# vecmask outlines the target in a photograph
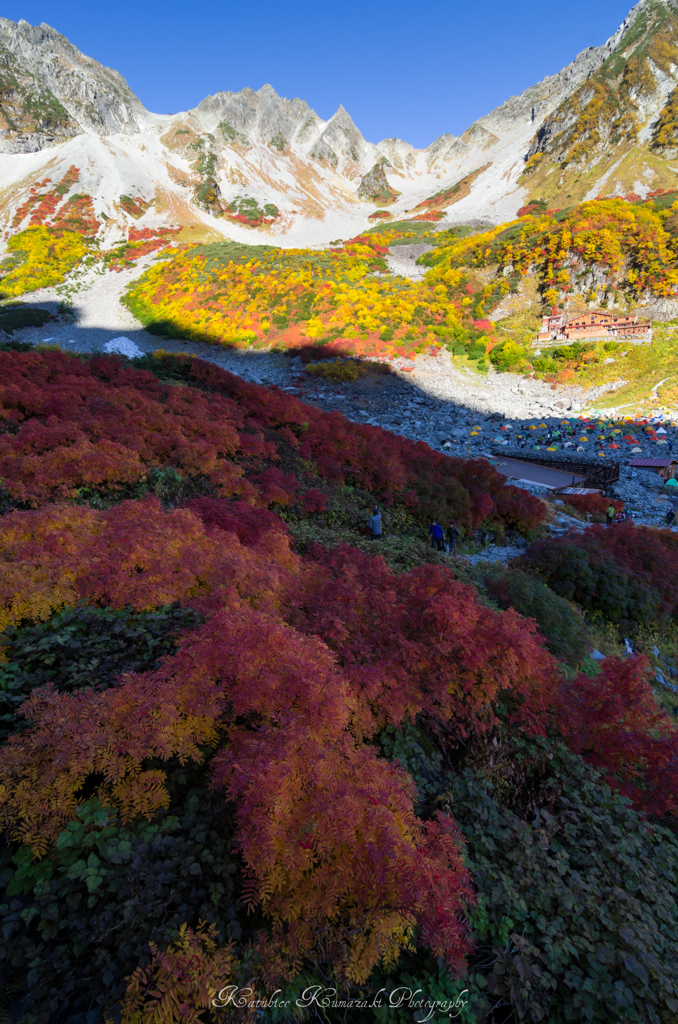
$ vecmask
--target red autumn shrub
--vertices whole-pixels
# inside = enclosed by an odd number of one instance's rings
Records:
[[[58,608],[83,601],[118,608],[150,609],[177,601],[193,601],[207,607],[235,592],[258,604],[277,603],[286,574],[297,571],[298,560],[282,527],[264,531],[269,512],[258,510],[261,526],[257,531],[240,502],[232,512],[224,511],[218,541],[208,534],[199,516],[187,508],[164,512],[155,498],[125,502],[105,512],[56,505],[32,511],[13,511],[0,518],[0,629],[23,620],[45,620]],[[199,507],[215,524],[223,505],[213,499],[211,508]],[[239,528],[250,546],[244,548],[236,536]]]
[[[0,752],[5,787],[0,793],[0,818],[9,835],[43,853],[74,813],[88,778],[100,777],[99,795],[126,819],[139,812],[149,816],[168,802],[163,773],[147,759],[196,759],[223,734],[229,742],[213,761],[213,782],[236,802],[237,840],[249,875],[248,895],[265,913],[273,928],[265,943],[270,971],[292,972],[321,942],[340,972],[353,981],[364,979],[377,961],[393,962],[415,923],[432,952],[457,971],[469,944],[458,912],[471,895],[454,825],[445,819],[424,825],[413,815],[413,785],[399,768],[387,765],[362,738],[387,722],[400,722],[425,710],[442,718],[457,717],[459,733],[489,727],[494,700],[512,699],[514,719],[535,730],[549,700],[553,662],[514,613],[491,613],[444,569],[394,576],[381,561],[345,548],[331,556],[319,550],[296,584],[297,562],[281,529],[273,527],[271,514],[242,503],[205,499],[168,515],[151,499],[124,503],[105,513],[58,507],[4,516],[0,549],[16,580],[31,578],[30,568],[40,566],[44,607],[81,600],[138,607],[188,598],[209,617],[154,674],[127,677],[113,690],[70,695],[38,690],[24,706],[34,725]],[[236,530],[253,545],[242,548]]]
[[[297,480],[293,474],[286,473],[275,467],[270,467],[263,472],[251,478],[259,490],[262,503],[266,505],[271,504],[275,505],[288,506],[293,503],[299,485]]]
[[[63,353],[0,353],[0,423],[4,422],[10,432],[0,433],[0,478],[11,497],[31,505],[75,495],[81,486],[107,486],[114,489],[139,480],[154,466],[174,466],[187,475],[210,475],[241,448],[238,431],[243,425],[235,404],[221,396],[208,396],[194,388],[164,386],[150,373],[125,367],[119,358],[96,358],[87,364]]]
[[[54,501],[75,496],[80,487],[96,487],[109,486],[114,489],[136,483],[145,476],[145,469],[136,452],[131,452],[122,445],[101,438],[95,445],[85,435],[70,424],[63,428],[49,422],[57,419],[52,415],[44,426],[36,421],[30,421],[17,437],[0,437],[0,475],[8,492],[14,499],[31,504],[50,500]]]
[[[309,514],[326,511],[327,507],[327,497],[323,492],[316,488],[311,488],[302,494],[302,505],[304,512]]]
[[[650,624],[668,620],[678,615],[678,577],[666,568],[672,565],[678,549],[678,536],[670,531],[637,527],[630,523],[622,523],[611,527],[591,526],[583,534],[572,532],[553,540],[535,542],[529,546],[519,561],[520,567],[540,577],[558,594],[611,622],[622,623]]]
[[[349,422],[338,412],[325,413],[277,390],[267,390],[244,381],[213,365],[194,360],[188,376],[234,398],[250,425],[299,432],[299,453],[303,458],[314,459],[321,476],[339,482],[350,481],[379,494],[386,503],[407,497],[410,507],[417,507],[423,520],[453,518],[470,529],[475,528],[487,517],[505,518],[506,525],[521,530],[533,530],[545,517],[544,504],[528,493],[506,485],[502,476],[485,460],[464,461],[435,452],[422,442],[414,442],[374,427]]]
[[[208,532],[219,530],[235,533],[243,545],[250,545],[256,542],[261,536],[273,531],[288,533],[287,525],[274,513],[236,500],[230,501],[205,497],[191,500],[185,507],[200,517]]]
[[[236,802],[237,842],[246,865],[248,901],[261,907],[272,924],[271,936],[262,946],[269,954],[271,974],[281,960],[287,977],[320,945],[347,979],[362,982],[377,962],[393,963],[420,917],[424,941],[457,972],[470,945],[460,911],[473,897],[457,831],[445,817],[424,826],[413,813],[413,784],[399,767],[389,764],[351,733],[354,697],[330,650],[316,637],[304,637],[274,616],[256,610],[233,594],[206,624],[185,638],[177,654],[152,673],[126,677],[120,686],[101,693],[58,694],[48,688],[37,692],[24,706],[34,726],[0,751],[0,765],[6,784],[0,795],[0,819],[12,837],[44,852],[73,814],[82,788],[91,775],[103,778],[97,793],[126,820],[138,813],[150,816],[168,801],[162,770],[146,766],[146,759],[201,760],[205,748],[227,733],[229,745],[213,758],[213,786]]]
[[[607,772],[609,783],[631,799],[636,807],[654,815],[673,813],[678,809],[678,726],[656,702],[648,680],[649,666],[643,658],[633,658],[625,661],[609,658],[603,663],[601,672],[594,677],[579,675],[573,681],[562,681],[557,694],[558,724],[570,748]]]
[[[98,357],[86,362],[60,352],[40,353],[0,353],[0,421],[7,426],[0,434],[0,474],[5,489],[13,499],[32,505],[76,495],[81,487],[116,489],[141,481],[151,468],[173,467],[186,477],[207,477],[221,497],[235,497],[252,504],[290,504],[299,486],[290,474],[275,469],[282,449],[296,448],[322,478],[338,484],[349,482],[376,494],[385,505],[401,499],[424,519],[453,518],[471,530],[488,518],[504,519],[506,525],[527,531],[544,517],[543,505],[528,494],[514,492],[486,461],[463,462],[374,427],[352,423],[337,412],[326,413],[280,391],[247,383],[216,366],[184,357],[163,357],[156,362],[193,386],[165,385],[149,372],[132,368],[117,357]]]
[[[658,591],[662,600],[660,615],[665,618],[678,614],[678,575],[666,569],[673,565],[678,554],[678,535],[667,529],[659,530],[635,525],[631,522],[625,522],[610,528],[594,527],[586,532],[586,540],[611,557],[622,566],[629,570],[636,579]]]
[[[498,491],[495,498],[496,517],[509,527],[517,530],[522,533],[528,533],[534,530],[544,521],[545,513],[544,502],[520,488],[514,487],[506,487]]]
[[[600,494],[590,494],[586,495],[564,495],[563,497],[568,504],[578,511],[587,513],[604,515],[611,504],[616,512],[622,511],[624,507],[624,502],[620,500],[607,498]]]
[[[0,822],[11,838],[44,853],[74,814],[86,787],[96,782],[98,795],[127,820],[140,813],[150,817],[168,802],[162,761],[200,761],[212,747],[212,786],[233,803],[237,845],[245,865],[247,900],[260,909],[271,927],[258,941],[269,981],[288,977],[319,950],[346,980],[361,983],[377,963],[392,964],[417,926],[420,941],[457,973],[470,946],[460,913],[472,897],[458,834],[449,818],[423,823],[414,816],[414,785],[401,769],[377,757],[368,739],[386,724],[399,724],[422,713],[438,718],[461,737],[497,727],[497,702],[508,708],[507,722],[535,734],[550,724],[557,664],[541,647],[533,626],[512,611],[497,613],[480,604],[473,589],[456,581],[449,570],[436,566],[396,575],[380,559],[343,547],[331,553],[316,547],[301,566],[279,521],[270,512],[239,502],[203,498],[168,515],[151,500],[122,503],[106,513],[62,506],[7,514],[0,523],[0,563],[10,585],[28,580],[27,611],[75,600],[141,607],[188,599],[208,617],[154,673],[126,676],[118,687],[72,695],[41,689],[22,706],[33,726],[0,749]],[[673,737],[634,679],[611,673],[612,690],[584,679],[569,690],[563,683],[556,699],[561,725],[571,743],[603,765],[640,804],[661,812],[661,787],[673,793]]]
[[[455,580],[451,571],[437,565],[395,575],[380,559],[343,545],[330,552],[316,546],[307,556],[305,569],[293,584],[288,617],[300,632],[318,635],[334,650],[356,700],[356,728],[368,736],[389,724],[398,725],[424,711],[446,721],[453,720],[460,735],[486,730],[497,723],[493,707],[503,692],[510,693],[514,720],[529,731],[540,732],[548,718],[548,707],[556,677],[556,662],[542,647],[535,625],[511,611],[497,613],[480,604],[473,588]]]
[[[293,447],[286,430],[318,472],[348,480],[427,515],[455,514],[470,526],[493,516],[527,531],[540,519],[542,504],[510,487],[484,462],[453,460],[380,431],[354,425],[190,360],[181,364],[202,389],[169,386],[114,359],[82,363],[59,355],[47,365],[32,353],[22,368],[25,405],[15,380],[0,397],[0,412],[10,428],[2,438],[14,481],[38,502],[79,479],[48,460],[79,443],[112,447],[135,466],[175,465],[188,475],[208,475],[220,497],[203,497],[167,514],[156,500],[123,503],[105,512],[62,504],[0,517],[0,612],[8,623],[48,617],[54,609],[80,601],[141,609],[178,601],[196,606],[207,619],[153,673],[125,675],[117,687],[71,695],[40,689],[22,706],[32,726],[0,749],[0,823],[10,839],[45,853],[88,794],[94,792],[124,820],[153,815],[169,801],[163,764],[210,761],[211,785],[223,798],[246,877],[245,897],[268,925],[256,938],[267,982],[291,976],[308,960],[326,961],[348,982],[362,983],[376,964],[392,965],[414,936],[454,973],[460,973],[470,945],[462,914],[473,898],[459,834],[448,816],[422,823],[414,813],[415,785],[400,767],[379,757],[369,740],[382,728],[424,716],[437,719],[461,739],[506,725],[537,735],[556,721],[572,747],[607,771],[610,781],[652,814],[676,811],[676,729],[656,706],[640,666],[609,661],[598,679],[558,680],[555,660],[543,649],[534,625],[512,611],[495,612],[480,603],[474,590],[437,565],[394,575],[380,559],[343,546],[332,552],[313,547],[303,561],[292,552],[286,525],[262,505],[300,502],[307,512],[323,510],[327,496],[273,463]],[[599,553],[586,564],[624,565],[625,579],[653,580],[669,563],[677,541],[659,532],[591,531],[583,541]],[[670,583],[662,583],[667,607],[673,599]],[[557,545],[541,553],[551,566]],[[208,419],[222,416],[210,434]]]

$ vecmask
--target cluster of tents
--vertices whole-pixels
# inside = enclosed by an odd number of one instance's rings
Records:
[[[652,447],[668,445],[676,438],[677,423],[668,420],[657,425],[646,419],[602,420],[595,421],[582,416],[577,420],[564,419],[554,427],[542,422],[524,423],[516,428],[507,424],[501,427],[498,435],[492,438],[494,444],[527,446],[548,451],[571,448],[582,453],[594,447],[599,448],[598,455],[604,458],[606,450],[638,455],[647,453]],[[471,438],[481,436],[481,426],[474,426],[471,431]]]

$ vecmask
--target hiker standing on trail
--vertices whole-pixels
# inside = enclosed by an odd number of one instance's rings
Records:
[[[370,536],[372,540],[382,540],[382,523],[380,514],[376,504],[373,508],[369,523]]]
[[[670,508],[666,514],[666,518],[667,526],[671,528],[675,520],[675,512],[673,508]]]
[[[607,518],[607,525],[611,527],[615,514],[615,510],[611,503],[608,507],[606,514]]]
[[[455,522],[451,520],[446,531],[448,541],[449,553],[455,553],[456,544],[460,536],[460,531]]]
[[[429,529],[429,533],[432,548],[436,549],[440,551],[444,550],[444,536],[442,527],[435,520],[433,520]]]

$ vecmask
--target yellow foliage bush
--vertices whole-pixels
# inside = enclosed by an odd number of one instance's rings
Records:
[[[43,226],[33,226],[13,236],[8,243],[9,256],[0,265],[0,271],[4,272],[0,281],[0,297],[10,298],[41,288],[55,285],[63,281],[67,273],[75,267],[87,253],[88,249],[82,237],[75,232],[65,231],[57,234]]]
[[[351,361],[346,362],[320,362],[306,366],[306,372],[334,382],[352,382],[360,378],[363,374],[358,363]]]
[[[552,304],[558,301],[560,291],[569,287],[570,269],[596,265],[602,268],[613,287],[625,287],[635,295],[646,292],[656,296],[666,297],[678,292],[678,242],[667,228],[668,211],[660,211],[650,203],[631,203],[621,199],[606,199],[583,203],[559,214],[546,213],[522,218],[440,248],[434,255],[434,266],[426,278],[428,284],[442,283],[450,286],[457,278],[460,267],[486,267],[496,265],[502,270],[520,273],[536,272],[546,302]]]
[[[192,247],[150,268],[128,291],[125,301],[132,312],[151,329],[167,335],[245,347],[256,340],[295,348],[306,339],[316,340],[325,334],[350,340],[351,349],[365,356],[372,351],[395,353],[394,343],[412,330],[414,343],[426,343],[429,328],[461,323],[459,312],[448,302],[447,287],[437,292],[425,283],[384,276],[383,244],[363,237],[346,244],[341,250],[325,251],[252,247],[252,253],[233,252],[222,244]],[[385,332],[391,333],[388,342],[380,336]]]

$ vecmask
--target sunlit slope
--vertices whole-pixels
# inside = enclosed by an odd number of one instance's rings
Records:
[[[556,206],[604,195],[646,195],[647,190],[675,187],[675,159],[678,151],[678,12],[672,0],[648,0],[636,5],[613,41],[604,62],[539,125],[527,155],[526,173],[520,179],[531,199],[543,199]]]
[[[465,228],[417,236],[435,247],[419,259],[428,269],[422,281],[412,281],[386,274],[388,247],[409,237],[407,224],[373,230],[340,247],[322,251],[218,244],[171,251],[133,285],[126,300],[131,310],[155,332],[239,346],[274,347],[336,343],[357,354],[409,355],[443,345],[455,354],[492,362],[499,368],[527,368],[531,361],[529,347],[536,336],[542,312],[557,304],[569,311],[603,306],[625,312],[634,308],[655,319],[670,319],[678,308],[678,213],[675,193],[646,202],[605,201],[588,203],[561,212],[535,212],[480,234]]]

